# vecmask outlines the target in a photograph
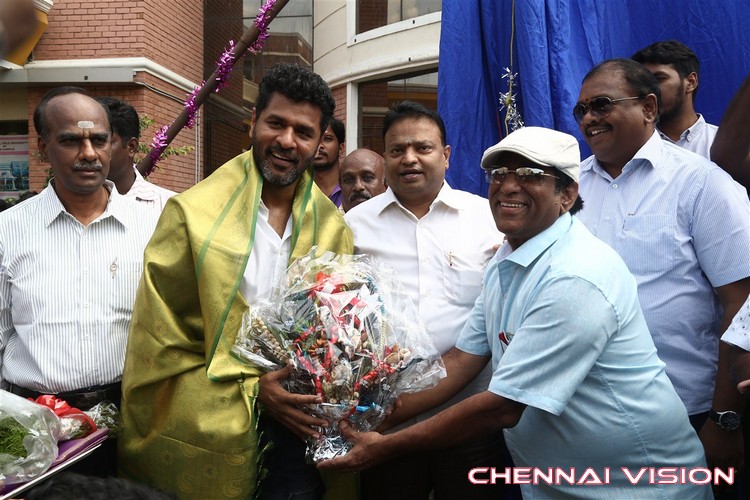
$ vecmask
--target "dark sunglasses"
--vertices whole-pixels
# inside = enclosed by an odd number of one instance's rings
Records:
[[[519,167],[514,170],[512,170],[507,167],[488,168],[485,172],[486,180],[489,184],[502,185],[509,174],[514,174],[518,183],[523,185],[530,184],[540,184],[545,177],[557,178],[557,176],[545,173],[543,169],[531,167]]]
[[[587,104],[579,103],[573,109],[573,115],[577,123],[581,124],[585,115],[590,111],[602,117],[608,116],[611,112],[614,105],[620,102],[625,101],[639,99],[643,99],[645,96],[628,97],[616,99],[612,99],[608,97],[602,96],[591,99]]]

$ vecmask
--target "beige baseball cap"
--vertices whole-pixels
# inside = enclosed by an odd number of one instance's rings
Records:
[[[481,168],[488,169],[499,166],[498,161],[501,154],[505,152],[515,153],[528,159],[537,164],[542,166],[555,168],[578,183],[580,167],[580,151],[578,141],[572,135],[547,128],[530,126],[521,128],[511,133],[495,145],[490,147],[484,152],[481,162]]]

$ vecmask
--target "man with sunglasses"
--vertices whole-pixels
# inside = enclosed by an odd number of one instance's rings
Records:
[[[710,498],[710,487],[689,485],[632,484],[621,469],[638,470],[648,464],[669,464],[674,467],[703,467],[705,462],[699,441],[690,427],[686,411],[665,374],[663,362],[658,358],[639,305],[635,280],[619,256],[597,239],[572,214],[582,207],[578,189],[580,153],[575,137],[540,127],[523,127],[483,153],[482,163],[488,174],[490,207],[497,226],[508,238],[484,271],[483,289],[453,349],[444,356],[448,376],[433,389],[405,397],[391,418],[399,419],[445,400],[471,380],[491,357],[493,373],[488,389],[463,401],[425,421],[393,434],[355,433],[343,422],[344,435],[356,445],[347,455],[319,465],[356,471],[414,450],[434,450],[505,429],[505,438],[517,468],[528,477],[536,470],[593,471],[604,484],[573,485],[562,481],[526,481],[521,487],[524,498]],[[503,470],[488,471],[487,464],[477,463],[469,477],[478,493],[488,486],[494,473],[498,482],[519,482],[517,474]]]
[[[647,68],[631,59],[612,59],[599,64],[586,75],[573,113],[593,154],[581,164],[580,191],[588,203],[578,216],[592,233],[617,251],[637,279],[639,299],[660,358],[666,363],[667,373],[686,407],[694,428],[699,431],[711,466],[737,466],[742,460],[742,435],[739,425],[725,425],[719,415],[731,411],[735,422],[741,421],[742,401],[727,377],[726,346],[719,346],[719,338],[750,292],[750,206],[745,190],[716,165],[700,156],[661,139],[654,126],[659,115],[660,91],[657,80]]]
[[[710,158],[710,150],[718,127],[705,121],[704,117],[696,112],[694,106],[699,84],[699,73],[700,63],[695,53],[687,46],[675,40],[657,42],[636,52],[631,58],[643,64],[656,78],[659,84],[662,98],[657,130],[661,137],[706,158]]]

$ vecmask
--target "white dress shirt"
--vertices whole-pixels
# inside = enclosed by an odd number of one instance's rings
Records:
[[[124,196],[144,204],[161,213],[168,199],[178,193],[168,190],[148,181],[142,176],[138,170],[134,168],[136,178],[134,183],[128,192]]]
[[[158,216],[156,212],[119,195],[111,182],[105,181],[111,194],[105,211],[86,227],[65,210],[51,185],[40,194],[0,214],[0,380],[43,393],[65,392],[97,385],[113,383],[121,379],[126,345],[134,300],[143,265],[143,251],[154,230]]]
[[[426,215],[419,219],[400,203],[391,189],[353,208],[346,213],[345,220],[353,231],[355,253],[372,255],[376,260],[394,269],[418,310],[418,315],[439,352],[444,354],[453,347],[482,287],[482,276],[485,266],[494,253],[493,247],[502,243],[503,235],[497,229],[487,199],[454,189],[445,182]],[[442,408],[487,389],[491,373],[489,366],[474,382]],[[436,409],[424,415],[421,419],[440,411]]]
[[[724,333],[722,337],[722,341],[740,348],[746,351],[750,351],[750,295],[735,316],[729,327]]]
[[[696,153],[710,160],[710,150],[718,129],[716,125],[710,124],[706,122],[702,115],[698,114],[698,119],[693,125],[683,132],[677,141],[673,141],[666,135],[660,131],[658,131],[662,139],[688,150]]]
[[[258,297],[266,296],[274,286],[278,284],[285,275],[291,253],[292,217],[288,218],[284,233],[280,238],[273,227],[268,223],[269,213],[262,200],[260,200],[253,245],[240,286],[240,293],[250,305]]]

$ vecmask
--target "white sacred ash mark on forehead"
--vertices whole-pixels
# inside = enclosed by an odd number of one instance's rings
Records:
[[[78,127],[84,129],[90,129],[94,127],[94,123],[91,121],[86,120],[82,121],[78,121]]]

